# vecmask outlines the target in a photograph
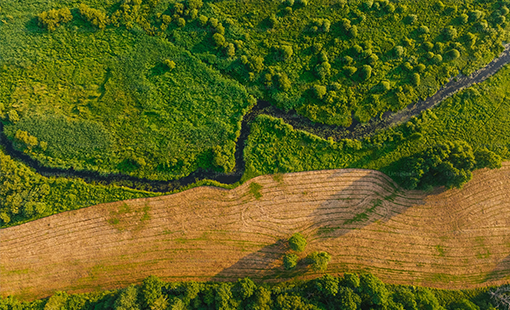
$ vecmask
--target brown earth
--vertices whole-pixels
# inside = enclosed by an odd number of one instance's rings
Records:
[[[258,177],[232,190],[203,187],[168,196],[104,204],[52,216],[21,225],[0,230],[0,295],[16,294],[24,300],[47,296],[58,290],[78,292],[121,287],[141,280],[152,273],[168,281],[195,280],[234,280],[249,275],[253,280],[281,281],[292,277],[305,278],[318,276],[301,263],[295,271],[283,271],[282,255],[289,250],[283,240],[298,231],[307,237],[309,244],[302,257],[314,250],[326,250],[333,256],[327,272],[334,274],[350,271],[369,270],[386,282],[446,288],[468,288],[509,282],[510,274],[510,163],[504,163],[502,170],[477,170],[473,179],[461,190],[436,191],[432,193],[400,190],[386,175],[376,171],[353,169],[329,170]],[[252,182],[261,184],[260,198],[250,186]]]

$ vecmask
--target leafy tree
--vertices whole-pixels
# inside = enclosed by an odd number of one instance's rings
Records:
[[[215,33],[214,35],[213,33],[213,39],[215,43],[215,45],[221,47],[225,45],[225,40],[224,36],[219,33]]]
[[[348,76],[352,76],[356,73],[357,69],[356,67],[351,66],[347,66],[343,69],[345,70],[345,74]]]
[[[341,285],[345,286],[349,288],[354,289],[358,288],[360,285],[360,279],[358,275],[353,273],[345,273],[342,280]]]
[[[99,10],[88,7],[86,4],[82,3],[79,6],[79,11],[83,18],[88,21],[94,26],[100,29],[105,29],[109,22],[106,13]]]
[[[330,76],[331,72],[331,64],[330,66],[329,62],[323,62],[316,67],[316,71],[317,77],[323,80]]]
[[[181,18],[178,18],[176,22],[178,27],[182,27],[181,28],[185,26],[186,24],[186,22],[184,18],[180,17]]]
[[[445,28],[444,27],[443,33],[443,37],[444,35],[445,40],[454,40],[457,36],[457,31],[453,26],[449,26]]]
[[[430,31],[428,27],[424,25],[421,25],[419,28],[419,32],[423,34],[428,34]]]
[[[322,298],[329,298],[334,296],[338,293],[339,289],[339,278],[327,274],[322,277],[316,279],[312,282],[315,290],[319,293]]]
[[[482,148],[475,151],[474,154],[476,162],[476,166],[475,166],[477,169],[486,168],[492,169],[501,168],[502,159],[500,156],[486,148]]]
[[[395,291],[392,296],[394,301],[399,303],[402,304],[405,310],[418,310],[417,304],[415,300],[415,297],[412,291],[408,288],[404,288],[398,287]]]
[[[484,16],[484,12],[477,10],[473,10],[468,13],[469,19],[470,22],[474,22],[479,20],[480,19]]]
[[[144,309],[152,308],[155,304],[156,300],[162,296],[161,290],[164,284],[158,277],[152,275],[143,280],[140,288],[140,292],[142,301],[142,305]]]
[[[459,24],[467,24],[469,19],[469,16],[468,15],[463,13],[464,14],[459,15],[458,20]]]
[[[283,60],[285,61],[289,60],[292,56],[293,55],[293,51],[292,46],[287,45],[284,45],[280,46],[280,53],[282,57]]]
[[[343,287],[339,287],[338,294],[337,292],[336,297],[338,308],[340,310],[355,310],[360,309],[361,301],[361,300],[360,296],[355,293],[350,287],[345,287],[341,286]]]
[[[272,309],[272,306],[271,291],[265,288],[266,287],[259,286],[256,290],[254,296],[255,297],[253,303],[250,305],[252,310],[268,310]]]
[[[65,292],[61,292],[59,291],[50,297],[44,306],[44,310],[62,310],[66,309],[66,304],[69,297],[67,293]]]
[[[228,43],[228,44],[225,51],[226,55],[226,56],[231,58],[235,56],[235,47],[233,43]]]
[[[456,59],[460,57],[460,53],[459,51],[455,49],[452,49],[447,52],[446,53],[446,57],[447,55],[448,59],[452,60]]]
[[[438,299],[437,299],[433,293],[429,290],[425,288],[419,288],[414,294],[415,296],[418,309],[423,310],[444,310],[444,308],[440,306]]]
[[[411,14],[407,16],[406,20],[408,24],[414,24],[418,19],[417,15],[413,14]]]
[[[207,24],[208,20],[209,20],[207,16],[201,15],[200,15],[199,19],[199,23],[201,26],[205,26]]]
[[[117,298],[114,303],[113,308],[116,310],[139,310],[141,309],[139,304],[137,300],[138,296],[138,291],[136,287],[137,286],[132,285],[122,290]]]
[[[238,279],[235,288],[240,300],[245,300],[249,298],[253,295],[254,295],[257,289],[257,286],[250,278],[246,277],[242,279]]]
[[[311,253],[307,258],[311,266],[312,270],[317,271],[325,271],[329,262],[331,259],[331,257],[329,253],[323,251],[317,252],[318,251]]]
[[[386,288],[383,282],[373,275],[371,274],[362,274],[360,277],[360,290],[362,294],[362,303],[366,308],[370,307],[375,308],[384,309],[388,301],[389,293]]]
[[[257,73],[261,72],[264,68],[264,63],[263,65],[264,58],[263,58],[259,56],[254,56],[250,58],[249,67],[250,70]]]
[[[420,85],[421,81],[420,80],[420,75],[417,73],[413,73],[411,77],[411,81],[413,85],[414,86],[416,87]]]
[[[279,88],[283,91],[286,92],[290,90],[292,85],[291,82],[291,81],[285,73],[279,73],[276,75]]]
[[[433,59],[431,59],[434,64],[440,64],[443,60],[442,56],[438,54],[435,55],[431,58]]]
[[[53,9],[43,12],[38,15],[38,21],[40,26],[47,29],[49,31],[54,31],[59,26],[64,23],[70,22],[73,18],[71,11],[67,8],[62,8],[57,10]]]
[[[453,310],[480,310],[480,307],[470,301],[466,299],[463,299],[462,301],[454,303],[454,304],[449,307]]]
[[[400,46],[396,46],[394,49],[394,53],[396,57],[401,57],[403,56],[405,52],[404,47]]]
[[[371,77],[372,73],[372,67],[368,65],[363,65],[362,69],[360,71],[360,76],[361,80],[365,81],[369,79]]]
[[[217,309],[222,310],[228,310],[237,307],[237,303],[235,299],[234,299],[231,291],[231,287],[229,283],[219,283],[215,288],[215,302]]]
[[[300,233],[296,233],[292,235],[292,236],[288,241],[291,249],[297,252],[303,252],[305,248],[307,244],[306,240]],[[325,86],[317,85],[316,84],[315,88],[317,96],[322,99],[322,98],[326,93],[327,90]]]
[[[299,258],[298,257],[296,254],[286,254],[283,259],[284,267],[286,270],[290,270],[295,268],[297,264]]]
[[[170,71],[171,70],[175,69],[176,65],[177,64],[173,61],[168,59],[165,59],[163,62],[167,67]]]

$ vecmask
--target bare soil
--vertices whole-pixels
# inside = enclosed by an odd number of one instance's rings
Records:
[[[59,214],[21,225],[0,230],[0,295],[15,295],[28,300],[47,296],[58,290],[81,292],[122,287],[154,274],[168,281],[229,281],[248,276],[257,281],[281,281],[296,277],[304,279],[319,276],[302,263],[293,271],[284,271],[281,256],[290,251],[284,240],[299,231],[310,241],[302,257],[313,251],[324,250],[333,255],[327,273],[371,271],[386,282],[445,288],[469,288],[510,282],[510,164],[504,162],[503,169],[476,171],[473,179],[460,190],[439,189],[431,193],[401,190],[388,176],[376,171],[355,169],[327,170],[258,177],[232,190],[202,187],[167,196],[110,203]],[[262,185],[259,198],[249,189],[252,181]]]

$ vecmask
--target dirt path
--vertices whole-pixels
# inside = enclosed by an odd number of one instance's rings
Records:
[[[209,187],[200,187],[169,196],[110,203],[59,214],[22,225],[0,230],[0,295],[15,294],[26,299],[47,296],[56,290],[80,292],[125,286],[153,273],[166,280],[236,280],[240,277],[249,276],[256,280],[279,281],[293,277],[304,278],[317,276],[301,264],[296,271],[288,272],[282,269],[282,255],[288,250],[283,240],[299,230],[309,239],[309,245],[302,257],[314,250],[327,250],[333,257],[327,272],[335,274],[350,271],[370,270],[387,282],[447,288],[467,288],[490,284],[507,283],[510,276],[510,163],[505,163],[502,169],[476,171],[473,179],[463,189],[425,194],[417,191],[402,191],[385,175],[377,171],[353,169],[329,170],[258,177],[232,190]],[[256,199],[249,189],[251,181],[262,185],[261,198]]]

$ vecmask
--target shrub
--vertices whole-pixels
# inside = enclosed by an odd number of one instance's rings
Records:
[[[443,35],[446,40],[454,40],[457,36],[457,31],[453,26],[449,26],[443,29]]]
[[[316,71],[317,77],[321,79],[325,79],[330,76],[331,72],[330,74],[331,65],[327,62],[323,62],[323,63],[319,65],[316,67]]]
[[[54,31],[60,24],[70,22],[73,18],[71,11],[67,8],[62,8],[57,10],[53,9],[43,12],[38,15],[38,21],[40,26],[50,31]]]
[[[286,270],[290,270],[296,267],[298,260],[299,259],[297,255],[293,254],[286,254],[283,259],[284,267]]]
[[[201,26],[205,26],[207,23],[209,19],[207,19],[209,18],[203,15],[200,15],[199,19],[199,23]]]
[[[295,233],[288,241],[291,249],[297,252],[301,252],[304,251],[305,247],[306,247],[307,243],[306,239],[299,233]],[[322,98],[326,93],[326,86],[316,85],[315,88],[316,91],[320,92],[321,96],[320,98]]]
[[[185,19],[181,17],[182,18],[178,18],[177,21],[177,26],[179,27],[183,27],[187,24],[186,23]]]
[[[417,73],[413,73],[413,75],[411,77],[411,81],[413,85],[414,86],[416,87],[420,85],[420,75]]]
[[[308,261],[311,266],[312,270],[317,271],[325,271],[330,260],[331,260],[331,255],[328,253],[323,251],[317,252],[318,251],[311,253],[307,258]]]
[[[459,25],[460,24],[464,24],[468,23],[469,17],[467,14],[461,14],[458,18]]]
[[[291,81],[285,73],[279,73],[278,75],[277,73],[277,78],[278,86],[281,90],[285,92],[291,89],[291,85],[292,85]]]
[[[88,7],[87,5],[83,3],[79,5],[79,11],[82,17],[88,21],[94,26],[100,29],[105,29],[108,23],[108,19],[105,13],[99,10]]]
[[[501,168],[502,159],[500,156],[486,148],[482,148],[474,152],[474,154],[476,162],[476,166],[475,166],[477,169],[486,168],[492,169]]]
[[[291,46],[287,45],[284,45],[280,47],[280,53],[285,61],[289,60],[292,57],[293,53],[293,49]]]
[[[409,24],[414,24],[418,19],[417,15],[413,14],[411,14],[407,16],[406,21]]]
[[[220,46],[220,47],[224,46],[225,42],[225,40],[224,36],[219,33],[215,33],[213,36],[213,40],[214,40],[216,46]]]
[[[423,25],[419,27],[419,32],[425,34],[429,33],[430,31],[428,27],[424,25]]]
[[[390,82],[388,81],[381,81],[379,85],[379,87],[380,91],[384,92],[390,90],[391,88]]]
[[[231,58],[235,56],[235,48],[233,43],[228,43],[227,47],[226,48],[225,53],[227,57]]]
[[[470,23],[476,21],[480,19],[484,16],[484,12],[477,10],[473,10],[468,13]]]
[[[421,73],[425,72],[426,68],[426,66],[425,65],[420,63],[420,65],[419,63],[416,67],[415,65],[415,68],[419,73]]]
[[[357,69],[356,67],[351,66],[347,66],[343,69],[345,70],[345,74],[348,76],[352,76],[356,73]]]
[[[368,58],[368,62],[371,66],[375,66],[377,62],[379,59],[377,55],[375,54],[371,54]]]
[[[252,56],[250,59],[249,65],[249,69],[254,72],[258,73],[262,71],[264,68],[264,63],[263,65],[264,58],[260,56]]]
[[[176,65],[174,61],[167,59],[166,59],[162,62],[169,68],[167,69],[171,70],[175,69]]]
[[[361,80],[365,81],[369,79],[371,77],[372,71],[372,67],[368,65],[363,65],[362,69],[360,71],[360,76]]]
[[[434,48],[434,44],[430,42],[424,42],[423,44],[423,48],[428,51],[430,51]]]
[[[400,46],[396,46],[394,49],[394,53],[396,57],[402,57],[404,55],[405,51],[404,47]]]
[[[452,60],[456,59],[460,57],[460,53],[459,51],[455,49],[453,49],[449,50],[446,54],[446,55],[448,58],[448,59]]]

